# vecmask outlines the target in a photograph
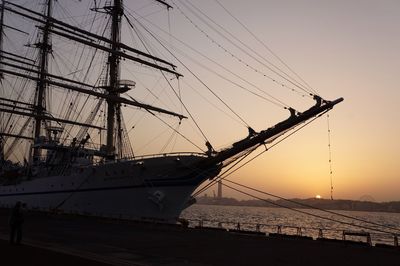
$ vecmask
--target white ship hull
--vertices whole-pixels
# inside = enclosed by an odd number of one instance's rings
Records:
[[[0,187],[0,204],[4,207],[12,207],[18,200],[26,203],[28,208],[46,211],[58,211],[88,215],[137,220],[152,220],[168,222],[175,222],[184,208],[186,207],[192,193],[204,180],[215,176],[220,172],[220,167],[203,171],[193,168],[193,164],[205,158],[192,155],[180,156],[159,157],[89,166],[72,168],[67,175],[40,177],[20,182],[14,185],[4,185]]]

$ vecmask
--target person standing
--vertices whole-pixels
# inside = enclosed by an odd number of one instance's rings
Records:
[[[22,211],[22,205],[20,201],[18,201],[12,210],[11,215],[9,220],[10,230],[10,243],[12,244],[16,243],[17,244],[21,244],[22,236],[22,225],[24,221],[24,219]]]

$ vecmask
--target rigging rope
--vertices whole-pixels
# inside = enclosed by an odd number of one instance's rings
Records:
[[[174,39],[176,41],[180,43],[194,52],[198,54],[221,68],[231,74],[253,87],[262,93],[266,95],[272,99],[267,99],[261,96],[260,97],[278,106],[286,107],[286,110],[289,106],[290,105],[284,103],[284,102],[273,96],[259,87],[253,83],[252,83],[240,76],[221,64],[202,53],[181,40],[167,32],[158,26],[142,16],[139,17],[144,20],[148,23],[162,32],[168,35]],[[255,95],[257,94],[247,89],[246,90]],[[176,46],[174,50],[177,50]]]
[[[216,45],[226,53],[248,68],[249,68],[255,72],[267,78],[281,86],[289,89],[294,92],[299,93],[302,97],[306,96],[313,97],[313,94],[308,91],[275,71],[270,69],[270,71],[274,72],[277,75],[293,85],[299,89],[305,92],[306,94],[301,93],[301,92],[296,89],[289,86],[283,83],[278,81],[274,78],[268,75],[254,67],[241,58],[237,56],[222,45],[214,39],[196,24],[195,24],[193,20],[188,17],[182,10],[182,9],[172,1],[177,8],[186,19],[198,30],[204,35],[213,43]]]
[[[179,131],[175,131],[174,127],[173,127],[163,120],[161,118],[151,111],[147,109],[145,109],[146,111],[155,117],[168,127],[173,130],[182,137],[190,143],[195,147],[199,149],[200,151],[205,152],[203,149],[196,144],[181,133]],[[127,95],[127,96],[133,100],[134,100],[131,96]]]
[[[239,163],[253,151],[254,151],[260,146],[264,144],[261,144],[253,149],[248,152],[250,153],[243,155],[244,157],[242,158],[236,163],[231,167],[219,175],[212,181],[193,195],[197,196],[198,195],[210,187],[217,182],[223,180],[232,174],[251,162],[260,156],[264,153],[277,145],[291,136],[296,133],[303,128],[314,121],[328,111],[325,111],[303,125],[287,135],[273,144],[268,148],[267,148],[244,163],[237,168],[232,171],[232,172],[228,173],[231,169]],[[210,185],[208,184],[213,183]]]
[[[207,98],[196,89],[189,83],[184,80],[183,81],[187,87],[191,89],[200,97],[205,101],[218,110],[237,123],[241,125],[242,125],[242,122],[235,117],[231,114],[226,111],[216,104],[215,104],[210,100]]]
[[[194,197],[198,195],[216,183],[220,181],[224,180],[231,183],[266,195],[274,197],[309,208],[314,209],[335,215],[365,223],[393,230],[400,232],[400,229],[398,228],[361,219],[353,216],[347,215],[332,211],[327,210],[317,207],[285,198],[244,185],[238,183],[227,179],[227,177],[257,158],[267,151],[295,133],[315,120],[319,117],[328,112],[328,110],[308,122],[302,126],[272,145],[261,152],[235,169],[231,172],[229,172],[232,168],[239,164],[242,160],[255,150],[257,147],[250,151],[245,155],[237,162],[233,166],[226,170],[211,182],[194,194]],[[236,191],[258,199],[264,201],[268,202],[277,206],[285,208],[305,214],[313,216],[319,218],[336,222],[343,224],[354,226],[375,231],[391,234],[394,232],[390,232],[373,228],[360,225],[357,225],[326,217],[302,211],[273,202],[266,200],[250,194],[231,187],[225,184],[224,185]]]
[[[180,127],[181,123],[178,123],[176,127],[166,142],[162,148],[161,147],[160,153],[164,153],[168,146],[169,145],[171,144],[175,137],[175,140],[177,135],[176,132],[178,132]]]
[[[76,56],[79,52],[79,48],[75,50],[75,55],[73,58],[78,58],[78,62],[74,63],[68,57],[64,57],[61,53],[57,55],[64,60],[61,61],[66,69],[72,73],[74,78],[77,78],[76,75],[79,71],[81,62],[89,62],[87,69],[83,77],[82,82],[85,82],[89,77],[90,71],[94,62],[95,57],[98,51],[98,48],[93,48],[94,51],[91,57],[90,52],[92,48],[88,49],[87,50],[85,45],[84,47],[80,52],[80,56]],[[71,93],[70,100],[68,98],[69,91],[65,97],[64,103],[61,110],[65,110],[64,109],[67,103],[69,108],[65,112],[64,119],[77,120],[81,113],[82,114],[87,103],[91,97],[88,95],[84,98],[84,102],[81,104],[82,98],[80,93]],[[90,129],[83,127],[78,130],[78,140],[86,134]],[[94,27],[94,23],[97,17],[97,12],[90,21],[89,27],[89,31]],[[70,128],[64,131],[64,134],[71,135],[73,130],[74,126],[71,126]],[[70,69],[69,66],[64,63],[64,61],[69,62],[71,66],[75,66],[75,70]],[[104,36],[107,27],[104,27],[101,33],[101,36]],[[75,24],[79,26],[79,22],[78,24],[73,17],[72,20]],[[72,112],[73,107],[75,110],[75,116]],[[91,115],[85,120],[91,119],[92,115]],[[92,108],[97,108],[98,107],[93,106]],[[109,20],[105,23],[108,24]],[[88,16],[88,14],[84,16]]]
[[[212,62],[231,74],[249,84],[268,96],[274,100],[269,99],[257,93],[252,91],[236,82],[231,79],[225,77],[221,74],[214,70],[212,70],[208,67],[196,60],[177,48],[175,48],[176,51],[182,55],[188,58],[196,64],[217,76],[222,79],[236,86],[237,87],[242,89],[252,94],[281,108],[288,109],[289,109],[289,106],[282,101],[266,92],[261,89],[255,85],[241,77],[222,65],[212,59],[207,57],[207,56],[200,54],[208,60]]]
[[[171,52],[169,50],[164,44],[157,39],[155,35],[146,28],[145,28],[143,24],[136,20],[136,21],[140,23],[143,28],[155,39],[176,59],[179,63],[185,67],[187,71],[188,71],[208,90],[222,103],[236,116],[248,127],[250,127],[241,116],[234,111],[230,106],[207,85],[203,81],[203,80],[198,77],[193,71],[192,72],[188,66],[187,66],[180,60]],[[174,89],[175,95],[176,93]]]
[[[329,166],[330,184],[330,192],[331,200],[333,200],[333,177],[332,164],[331,147],[331,133],[329,119],[329,113],[327,113],[327,120],[328,138],[328,146],[329,162]]]
[[[157,37],[149,30],[139,21],[134,17],[131,15],[140,26],[153,37],[156,41],[182,65],[186,68],[187,72],[188,71],[206,88],[219,100],[236,116],[243,122],[246,127],[250,127],[240,115],[236,112],[220,97],[208,86],[192,71],[167,48],[163,43],[159,41]],[[208,139],[207,138],[204,133],[198,125],[184,103],[183,103],[179,97],[178,93],[173,89],[172,85],[168,82],[169,85],[177,97],[180,101],[182,105],[188,113],[193,120],[197,127],[200,131],[207,142],[209,143]],[[128,21],[129,25],[133,26],[132,25],[129,20],[129,18],[125,15],[124,15]],[[166,75],[162,72],[161,72],[164,77]]]
[[[226,177],[230,175],[229,173],[227,176],[223,177],[223,175],[232,169],[242,161],[248,156],[255,150],[260,146],[256,146],[258,147],[255,147],[246,154],[242,155],[242,158],[241,158],[230,167],[223,172],[223,173],[219,175],[210,182],[193,194],[193,198],[197,196],[211,187],[220,181],[224,180]],[[258,155],[257,156],[257,157],[265,152],[265,150]]]
[[[347,215],[332,211],[323,209],[315,206],[289,199],[270,193],[253,188],[230,180],[225,180],[225,182],[228,182],[245,188],[263,194],[274,197],[279,199],[305,207],[318,210],[324,212],[331,214],[332,214],[346,218],[355,220],[373,225],[377,226],[382,227],[400,232],[400,229],[398,228],[383,224],[380,224],[373,222],[361,219],[353,216]]]
[[[217,0],[215,0],[227,13],[244,28],[250,35],[273,55],[280,62],[291,72],[303,82],[315,95],[319,95],[315,89],[314,89],[299,75],[286,63],[275,53],[262,41],[243,23],[237,18],[226,8]]]
[[[232,187],[228,185],[225,184],[223,185],[233,190],[243,194],[262,201],[269,203],[273,205],[291,210],[297,212],[310,216],[338,223],[360,228],[367,229],[372,231],[384,233],[393,235],[393,232],[391,232],[384,230],[363,225],[358,225],[353,223],[347,222],[332,218],[327,217],[301,210],[286,206],[275,202],[270,200],[264,199],[260,197],[251,194],[239,189]],[[360,219],[353,217],[351,218],[357,220],[367,223],[371,224],[375,224],[375,223]],[[382,227],[387,227],[386,225],[382,225],[376,224]],[[337,215],[339,215],[339,213],[331,212]],[[394,229],[397,230],[399,229]]]
[[[275,74],[288,81],[295,85],[299,88],[303,88],[308,93],[310,93],[302,84],[286,73],[274,64],[239,39],[226,29],[217,23],[211,18],[192,3],[189,0],[187,3],[180,0],[177,0],[187,9],[191,12],[199,19],[219,35],[241,51],[248,56],[260,64],[268,69]],[[226,33],[235,40],[246,48],[253,53],[252,54],[247,51],[234,42],[214,27],[203,18],[199,15],[194,12],[191,8],[186,5],[188,4],[191,6],[206,18],[219,28]],[[266,64],[259,59],[253,55],[254,54],[265,61],[268,64]],[[287,78],[287,79],[283,76],[284,74]],[[269,63],[272,67],[268,66]]]
[[[179,95],[175,90],[163,72],[161,70],[161,73],[168,84],[170,88],[171,88],[175,95],[179,100],[179,101],[189,115],[206,142],[210,142],[209,141],[204,132],[203,132],[191,113],[183,102],[180,96]],[[153,34],[141,23],[128,11],[128,14],[146,31],[158,42],[172,55],[176,58],[160,41],[156,38],[154,34]],[[124,16],[127,20],[128,23],[132,28],[136,33],[136,30],[134,26],[129,19],[125,13]],[[143,43],[142,39],[140,39],[143,45],[148,52],[147,46]],[[198,147],[197,145],[194,146]]]

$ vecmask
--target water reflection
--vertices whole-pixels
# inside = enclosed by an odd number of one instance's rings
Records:
[[[324,237],[329,238],[342,239],[343,235],[343,230],[362,231],[362,230],[370,232],[373,243],[383,243],[393,245],[393,233],[400,233],[400,213],[394,213],[372,212],[348,211],[334,211],[345,215],[355,217],[359,219],[396,228],[399,228],[397,231],[342,217],[332,214],[310,209],[305,211],[317,215],[326,217],[331,219],[343,221],[349,224],[344,224],[333,221],[322,219],[290,210],[281,208],[232,206],[200,205],[196,204],[182,212],[181,217],[192,221],[192,226],[198,225],[195,223],[202,220],[204,226],[216,227],[221,226],[228,229],[236,229],[238,222],[242,230],[248,230],[255,231],[258,229],[263,232],[270,233],[276,233],[278,230],[278,226],[281,226],[282,233],[291,234],[297,234],[300,227],[301,229],[301,234],[317,238],[321,228]],[[345,238],[359,241],[367,241],[362,237],[353,237]],[[356,225],[368,227],[372,230],[361,228]],[[374,231],[373,228],[384,232]]]

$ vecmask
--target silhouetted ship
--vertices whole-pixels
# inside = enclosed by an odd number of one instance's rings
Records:
[[[166,153],[148,156],[137,156],[133,152],[124,120],[122,107],[131,106],[154,115],[159,114],[175,117],[180,120],[187,119],[187,115],[140,102],[127,93],[135,87],[136,82],[120,78],[129,75],[121,70],[121,63],[130,63],[177,79],[182,76],[175,65],[161,58],[128,45],[121,42],[121,25],[123,17],[128,20],[122,0],[108,1],[94,1],[92,10],[95,15],[90,27],[75,26],[53,16],[53,5],[62,3],[47,0],[43,14],[14,2],[2,1],[0,67],[2,94],[0,100],[1,123],[0,142],[0,205],[9,207],[20,201],[27,203],[28,208],[46,211],[54,211],[130,219],[146,219],[175,222],[183,210],[195,201],[191,194],[204,182],[216,178],[223,168],[236,162],[260,146],[270,143],[297,126],[328,111],[344,99],[328,101],[314,94],[315,104],[303,112],[298,112],[291,108],[289,117],[273,126],[259,132],[248,127],[249,134],[244,138],[221,150],[214,150],[210,142],[206,142],[204,152],[196,153]],[[35,24],[34,34],[7,24],[7,16],[15,18],[20,17],[31,24]],[[25,45],[28,52],[20,53],[15,52],[5,37],[5,31],[10,31],[9,38],[16,36],[18,44],[28,35],[28,40]],[[73,69],[62,65],[50,64],[56,55],[63,58],[65,64],[76,65]],[[158,4],[171,8],[167,2],[156,0]],[[99,21],[103,28],[92,26]],[[127,20],[129,25],[134,28],[133,21]],[[102,21],[95,16],[108,18]]]

